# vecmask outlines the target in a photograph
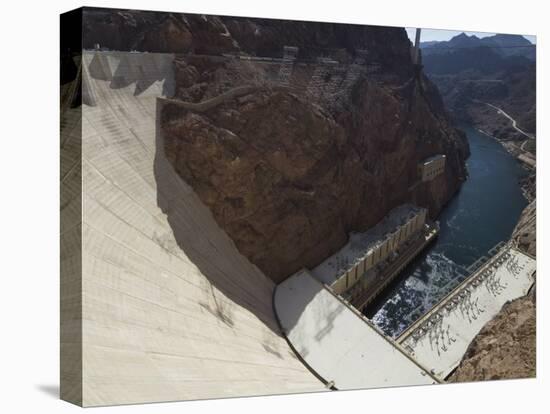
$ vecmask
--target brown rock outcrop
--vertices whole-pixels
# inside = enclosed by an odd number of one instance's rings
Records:
[[[83,47],[89,49],[93,48],[97,44],[108,49],[128,51],[132,50],[163,53],[177,53],[218,54],[239,49],[232,38],[228,36],[227,29],[219,17],[194,14],[171,13],[150,11],[126,10],[91,8],[85,7],[84,12],[85,16],[83,30]]]
[[[512,237],[516,241],[518,248],[533,256],[536,256],[536,199],[534,199],[524,210],[521,215]]]
[[[161,122],[167,156],[176,170],[193,188],[213,213],[216,220],[235,242],[240,251],[275,281],[279,282],[302,267],[312,267],[346,243],[350,231],[362,231],[375,224],[393,207],[411,201],[428,208],[434,217],[459,187],[466,174],[464,162],[468,149],[463,136],[448,124],[437,91],[425,77],[415,78],[407,47],[391,45],[397,52],[386,56],[385,67],[400,66],[398,71],[385,71],[382,76],[367,75],[365,66],[353,68],[361,72],[354,83],[330,99],[313,99],[300,82],[283,87],[272,81],[273,64],[217,60],[194,56],[180,58],[177,63],[177,97],[190,104],[166,103]],[[447,155],[446,173],[429,183],[418,184],[417,165],[423,159],[439,152]],[[305,63],[293,75],[296,80],[305,72],[315,70],[315,64]],[[400,29],[367,29],[387,31],[389,39],[399,38]],[[376,33],[375,38],[383,38],[382,33]],[[257,86],[246,90],[249,83]],[[402,42],[409,43],[403,33]]]

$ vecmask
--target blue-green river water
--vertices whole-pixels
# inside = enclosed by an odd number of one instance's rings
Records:
[[[421,255],[410,265],[384,295],[380,297],[366,313],[369,318],[388,335],[395,337],[435,303],[464,278],[464,272],[460,269],[469,266],[499,242],[509,238],[523,209],[527,204],[518,181],[527,174],[516,159],[512,156],[496,141],[480,133],[470,126],[460,126],[467,135],[470,145],[471,155],[467,162],[469,177],[457,194],[444,209],[438,218],[441,228],[439,238]]]

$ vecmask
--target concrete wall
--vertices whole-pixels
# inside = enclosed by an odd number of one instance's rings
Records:
[[[330,285],[332,290],[337,294],[342,294],[353,287],[363,276],[367,272],[379,263],[386,259],[392,254],[413,235],[422,229],[426,221],[426,209],[421,209],[409,217],[405,223],[397,228],[387,239],[376,247],[370,250],[363,256],[358,258],[352,266],[339,278],[338,278]]]
[[[82,404],[82,276],[82,178],[81,169],[82,140],[81,129],[82,125],[80,108],[72,108],[68,105],[62,108],[61,121],[60,175],[61,179],[60,188],[60,295],[61,299],[60,314],[60,345],[62,357],[60,361],[60,395],[62,399],[78,404]]]
[[[420,365],[411,358],[393,341],[385,337],[358,312],[333,294],[305,270],[293,275],[277,286],[274,299],[276,312],[289,341],[304,360],[325,382],[330,383],[339,390],[411,385],[434,384],[438,382]]]
[[[446,156],[441,154],[430,158],[422,162],[419,166],[419,174],[423,182],[430,181],[439,175],[442,174],[445,168]]]
[[[82,156],[73,177],[82,176],[83,191],[74,188],[73,200],[82,199],[81,232],[82,250],[69,231],[62,233],[61,260],[72,260],[74,250],[81,255],[82,342],[75,345],[82,353],[82,404],[86,406],[288,393],[324,390],[324,385],[297,359],[280,332],[272,307],[273,283],[242,256],[189,186],[175,173],[165,157],[158,121],[158,97],[169,96],[173,90],[172,55],[111,52],[85,52],[83,58],[83,85],[95,99],[82,106]],[[62,361],[69,361],[73,353],[62,345]],[[62,376],[62,389],[71,378]]]
[[[63,357],[60,361],[60,397],[75,404],[82,404],[82,310],[82,196],[82,166],[81,162],[82,148],[82,122],[81,105],[83,93],[81,87],[82,81],[81,64],[82,56],[72,54],[81,49],[81,38],[78,32],[82,25],[82,10],[78,9],[60,15],[60,50],[60,78],[62,83],[60,87],[60,293],[60,350]]]

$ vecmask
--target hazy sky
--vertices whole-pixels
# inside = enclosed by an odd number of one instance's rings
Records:
[[[422,29],[421,36],[421,41],[431,41],[435,40],[440,41],[449,40],[453,37],[463,32],[461,31],[452,30],[430,29]],[[494,35],[495,33],[484,32],[480,32],[464,31],[468,35],[475,35],[480,38]],[[415,28],[406,28],[409,37],[414,43]],[[535,36],[527,36],[523,36],[528,39],[532,43],[536,43],[536,40]]]

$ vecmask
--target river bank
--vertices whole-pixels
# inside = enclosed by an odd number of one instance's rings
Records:
[[[367,316],[388,335],[395,337],[435,304],[448,292],[464,279],[468,272],[465,268],[487,253],[493,246],[502,241],[509,240],[523,210],[528,204],[518,183],[528,175],[527,171],[496,141],[476,131],[474,127],[468,125],[461,127],[467,134],[471,150],[471,156],[468,161],[469,178],[439,217],[441,231],[438,241],[406,269],[398,282],[382,297],[365,312]]]
[[[472,156],[468,162],[469,178],[459,193],[439,217],[441,228],[440,240],[423,256],[406,270],[400,280],[371,314],[372,320],[388,334],[394,336],[442,297],[449,288],[457,285],[464,278],[462,270],[477,258],[486,254],[493,243],[512,239],[517,247],[532,256],[536,256],[536,208],[535,175],[519,163],[514,153],[498,139],[471,126],[463,127],[469,139]],[[530,294],[507,304],[481,331],[472,342],[458,368],[449,378],[449,382],[459,382],[511,378],[525,378],[535,376],[536,313],[535,286]]]
[[[525,149],[525,144],[529,141],[535,141],[535,138],[529,138],[526,140],[522,141],[521,145],[518,146],[515,141],[508,140],[504,140],[490,134],[486,131],[480,128],[475,129],[482,134],[487,136],[493,139],[503,146],[510,154],[516,158],[525,165],[525,167],[531,170],[536,170],[536,156],[531,152]]]

